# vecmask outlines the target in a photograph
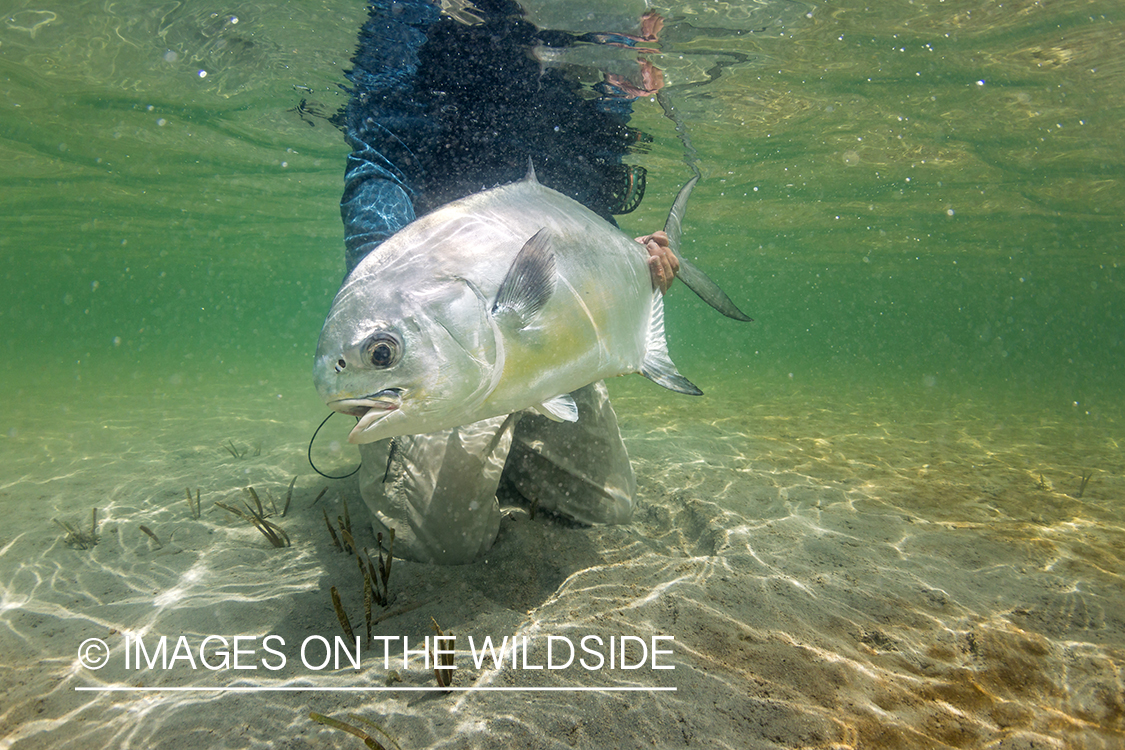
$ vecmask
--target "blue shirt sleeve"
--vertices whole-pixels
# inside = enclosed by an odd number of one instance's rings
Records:
[[[350,102],[345,112],[345,129],[352,151],[346,161],[345,184],[340,206],[345,232],[345,257],[348,273],[369,252],[415,218],[415,192],[418,188],[417,160],[396,134],[429,129],[429,124],[414,88],[419,48],[425,43],[427,30],[440,19],[440,7],[432,0],[381,0],[370,4],[369,17],[360,33],[361,43],[352,62],[354,67],[346,74],[353,85]]]
[[[346,266],[349,273],[365,255],[416,218],[410,189],[380,154],[368,147],[358,149],[348,156],[345,177],[345,187],[340,206],[345,232],[345,252]]]

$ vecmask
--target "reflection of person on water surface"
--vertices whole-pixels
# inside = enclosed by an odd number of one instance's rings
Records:
[[[577,45],[608,44],[628,53],[639,42],[654,40],[662,21],[652,13],[639,20],[639,34],[572,34],[536,29],[512,0],[482,0],[446,15],[438,4],[424,0],[381,1],[373,4],[348,76],[354,87],[343,119],[350,147],[341,207],[349,272],[369,251],[418,216],[459,197],[524,177],[530,155],[540,181],[582,203],[608,220],[637,207],[644,192],[644,169],[622,163],[621,158],[641,137],[627,125],[632,99],[660,86],[660,74],[648,63],[629,60],[639,74],[633,81],[616,70],[584,93],[572,72],[540,61]],[[470,562],[491,547],[501,519],[496,495],[501,479],[539,507],[583,523],[620,523],[630,519],[635,479],[604,384],[597,382],[572,394],[580,410],[577,423],[553,422],[537,414],[508,414],[435,434],[406,436],[361,446],[360,492],[375,515],[376,530],[396,529],[395,553],[411,559],[452,564]],[[662,231],[637,239],[648,248],[654,285],[666,291],[679,266]]]

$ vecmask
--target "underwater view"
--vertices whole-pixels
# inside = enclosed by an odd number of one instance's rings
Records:
[[[361,91],[384,80],[361,51],[380,40],[372,18],[405,19],[425,1],[338,1],[10,3],[0,17],[0,254],[0,750],[83,748],[629,748],[1111,750],[1125,745],[1125,5],[1109,0],[897,0],[890,2],[767,0],[522,0],[505,22],[530,34],[517,56],[534,73],[514,97],[565,132],[592,111],[609,114],[632,141],[601,165],[629,182],[614,219],[629,239],[662,230],[680,188],[699,173],[682,221],[682,256],[710,276],[753,323],[721,316],[677,280],[662,299],[669,359],[702,396],[660,388],[660,377],[602,375],[636,482],[625,517],[604,523],[560,511],[502,483],[486,543],[464,560],[428,561],[373,513],[369,486],[391,478],[396,444],[375,463],[348,441],[355,409],[330,419],[320,365],[356,366],[342,354],[316,358],[321,330],[352,261],[340,213]],[[480,32],[506,0],[434,0],[431,36],[407,36],[424,57],[439,39],[475,39],[449,61],[508,43]],[[510,178],[479,177],[437,154],[444,173],[417,193],[417,213]],[[531,145],[502,155],[522,176],[528,157],[547,183],[551,136],[501,116],[496,123]],[[493,312],[532,319],[541,309],[500,289]],[[466,514],[432,528],[467,529],[486,512],[465,497]],[[469,89],[433,110],[453,119],[479,96]],[[458,68],[449,67],[437,99],[458,88]],[[402,396],[374,388],[364,410]],[[552,399],[539,410],[566,420],[566,404]],[[567,97],[548,98],[558,80],[574,85]],[[623,289],[607,271],[594,282]]]

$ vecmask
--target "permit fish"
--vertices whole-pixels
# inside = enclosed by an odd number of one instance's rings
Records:
[[[580,417],[570,392],[607,377],[638,373],[673,391],[699,396],[702,392],[679,373],[669,357],[664,330],[663,294],[653,287],[646,248],[580,203],[539,183],[531,167],[525,179],[456,200],[412,222],[364,257],[346,278],[332,304],[318,341],[313,376],[320,396],[332,410],[359,418],[348,439],[352,443],[367,443],[395,436],[434,432],[530,408],[555,420],[574,421]],[[718,311],[737,320],[749,320],[709,278],[679,255],[680,222],[696,177],[685,185],[674,202],[665,229],[681,265],[678,277]]]

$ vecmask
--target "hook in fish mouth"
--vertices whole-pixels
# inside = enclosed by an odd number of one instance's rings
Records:
[[[360,418],[360,424],[365,427],[390,412],[398,409],[402,402],[402,389],[396,388],[390,388],[358,398],[340,399],[329,402],[328,406],[335,411]]]

